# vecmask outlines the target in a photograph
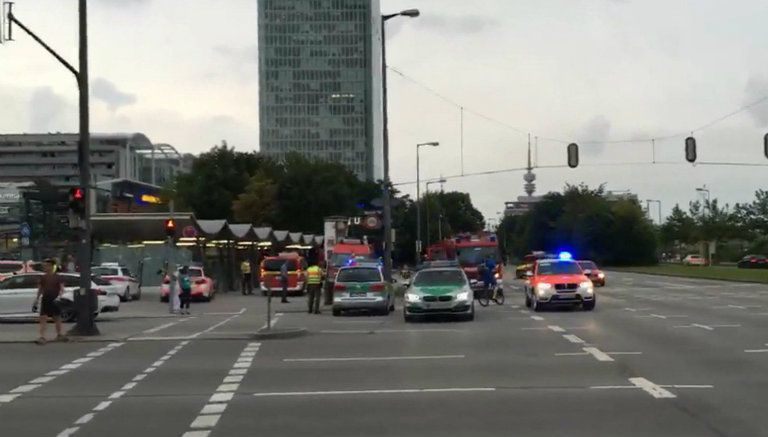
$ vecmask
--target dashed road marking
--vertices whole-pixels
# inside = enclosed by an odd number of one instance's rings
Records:
[[[340,357],[318,358],[288,358],[281,360],[285,362],[303,362],[348,361],[387,361],[410,360],[426,360],[449,359],[461,359],[465,358],[465,355],[430,355],[428,356],[393,356],[371,357]]]
[[[92,411],[82,416],[74,422],[74,427],[68,428],[59,433],[57,437],[68,437],[73,435],[84,425],[90,422],[98,413],[107,409],[118,399],[122,397],[129,391],[133,389],[139,383],[135,381],[140,381],[159,366],[165,363],[166,360],[176,354],[185,346],[190,342],[188,341],[183,341],[167,352],[163,360],[153,363],[153,365],[134,377],[131,381],[123,385],[119,390],[114,392],[109,395],[106,401],[102,401],[92,408]]]
[[[531,315],[530,318],[537,321],[543,321],[544,319],[543,317],[535,315]]]
[[[244,312],[238,312],[222,321],[219,322],[203,330],[196,333],[184,336],[149,336],[131,337],[127,339],[130,341],[157,341],[180,340],[191,340],[200,337],[201,335],[209,333],[218,328],[242,315]]]
[[[29,383],[21,385],[11,390],[6,394],[0,395],[0,406],[12,402],[20,396],[30,392],[53,380],[57,377],[65,374],[72,370],[81,367],[83,358],[79,358],[69,363],[62,365],[59,369],[48,372],[43,376],[33,379]],[[125,343],[110,343],[96,351],[100,356],[117,348]],[[89,362],[93,357],[88,358]]]
[[[582,339],[575,335],[569,334],[563,335],[563,337],[567,340],[572,343],[581,344],[586,343]]]
[[[605,353],[594,347],[586,347],[582,350],[592,356],[599,361],[604,362],[612,362],[615,360]]]
[[[552,331],[560,333],[565,332],[565,330],[559,326],[553,325],[549,325],[547,328]]]
[[[251,342],[245,347],[227,375],[206,404],[195,418],[190,425],[190,431],[185,432],[182,437],[202,437],[207,436],[217,424],[227,406],[229,401],[231,401],[240,385],[239,381],[241,380],[252,364],[253,357],[251,353],[255,354],[259,349],[262,344],[255,342]],[[234,377],[235,381],[231,382]]]
[[[739,324],[727,324],[711,325],[707,325],[696,323],[686,325],[678,325],[673,328],[698,328],[703,329],[709,331],[713,331],[718,328],[737,328],[742,326]]]
[[[142,332],[146,334],[155,333],[159,331],[184,322],[196,318],[194,317],[188,317],[190,318],[186,318],[180,319],[176,321],[163,324],[156,327],[152,328],[142,331]]]
[[[619,389],[640,389],[657,399],[668,399],[678,397],[673,393],[668,390],[668,388],[679,389],[710,389],[715,387],[712,385],[700,385],[682,384],[660,385],[656,384],[645,378],[641,377],[635,377],[633,378],[629,378],[629,382],[633,385],[619,385],[597,386],[591,386],[590,389],[606,390]]]
[[[301,396],[322,396],[367,395],[390,394],[404,394],[427,393],[473,392],[491,392],[496,391],[496,388],[490,387],[480,387],[476,388],[428,388],[406,389],[392,389],[370,390],[343,390],[333,391],[279,392],[253,393],[254,397],[278,397]]]
[[[671,398],[676,398],[676,395],[675,395],[664,388],[656,384],[645,378],[639,377],[629,378],[630,383],[640,388],[644,391],[648,393],[653,397],[658,399]]]

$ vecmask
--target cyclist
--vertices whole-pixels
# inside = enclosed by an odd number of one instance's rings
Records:
[[[497,265],[495,261],[491,256],[487,256],[483,263],[482,276],[485,286],[487,290],[493,290],[497,285],[495,274],[496,273]]]

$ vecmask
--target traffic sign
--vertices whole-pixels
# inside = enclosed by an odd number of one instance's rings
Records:
[[[20,226],[19,231],[21,236],[27,238],[31,237],[31,229],[28,223],[24,222],[20,224]]]

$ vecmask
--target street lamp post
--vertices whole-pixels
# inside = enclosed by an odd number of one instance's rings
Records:
[[[430,222],[429,202],[429,185],[438,183],[441,184],[445,183],[447,181],[444,179],[433,181],[428,181],[426,184],[426,195],[425,199],[426,199],[425,205],[426,209],[426,246],[429,246],[431,242]]]
[[[386,38],[385,29],[385,22],[388,20],[398,16],[405,16],[413,18],[417,17],[421,14],[418,9],[408,9],[398,13],[383,15],[381,17],[381,40],[382,62],[382,89],[383,111],[383,178],[383,204],[384,226],[384,273],[387,281],[391,281],[392,277],[392,228],[389,159],[388,109],[387,88]]]
[[[417,235],[415,252],[416,250],[416,261],[418,262],[422,250],[421,227],[421,218],[420,195],[420,163],[419,152],[420,148],[426,146],[435,147],[439,146],[439,142],[434,141],[430,142],[420,143],[416,145],[416,186],[417,198],[416,202],[417,210]]]

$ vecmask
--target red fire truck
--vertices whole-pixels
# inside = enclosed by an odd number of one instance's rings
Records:
[[[457,235],[451,239],[447,239],[438,243],[431,245],[427,248],[427,259],[431,261],[442,260],[457,260],[469,279],[481,280],[478,276],[478,265],[482,263],[486,257],[490,256],[496,261],[497,265],[496,275],[497,279],[501,279],[503,275],[503,265],[499,250],[497,236],[492,233],[471,234],[467,233]]]

